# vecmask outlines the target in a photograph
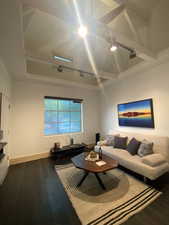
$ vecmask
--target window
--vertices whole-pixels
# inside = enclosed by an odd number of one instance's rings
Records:
[[[59,134],[70,133],[81,132],[82,130],[82,100],[80,99],[70,99],[60,98],[50,97],[46,97],[44,98],[45,108],[45,126],[44,131],[45,135],[50,135]]]

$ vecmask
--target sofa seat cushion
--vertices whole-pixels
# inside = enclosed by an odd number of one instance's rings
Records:
[[[152,154],[147,156],[146,156],[142,158],[142,162],[150,166],[154,167],[166,162],[165,158],[160,154]]]

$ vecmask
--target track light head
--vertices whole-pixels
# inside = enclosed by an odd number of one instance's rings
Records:
[[[63,72],[63,68],[60,64],[57,69],[58,72]]]
[[[130,53],[129,58],[131,59],[135,58],[137,56],[135,51],[134,50]]]
[[[117,46],[114,44],[113,44],[110,49],[111,52],[113,52],[117,50]]]

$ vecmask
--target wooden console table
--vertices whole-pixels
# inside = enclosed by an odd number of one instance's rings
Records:
[[[83,144],[76,144],[64,146],[62,148],[54,150],[56,149],[52,148],[50,151],[50,153],[52,158],[62,158],[71,157],[79,154],[83,152],[84,152],[84,151],[86,148],[86,144],[82,143]]]

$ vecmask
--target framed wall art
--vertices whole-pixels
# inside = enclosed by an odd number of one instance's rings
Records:
[[[154,128],[154,121],[153,104],[153,100],[151,99],[146,99],[144,100],[138,101],[120,104],[118,104],[118,114],[119,126],[142,127],[147,128]]]

